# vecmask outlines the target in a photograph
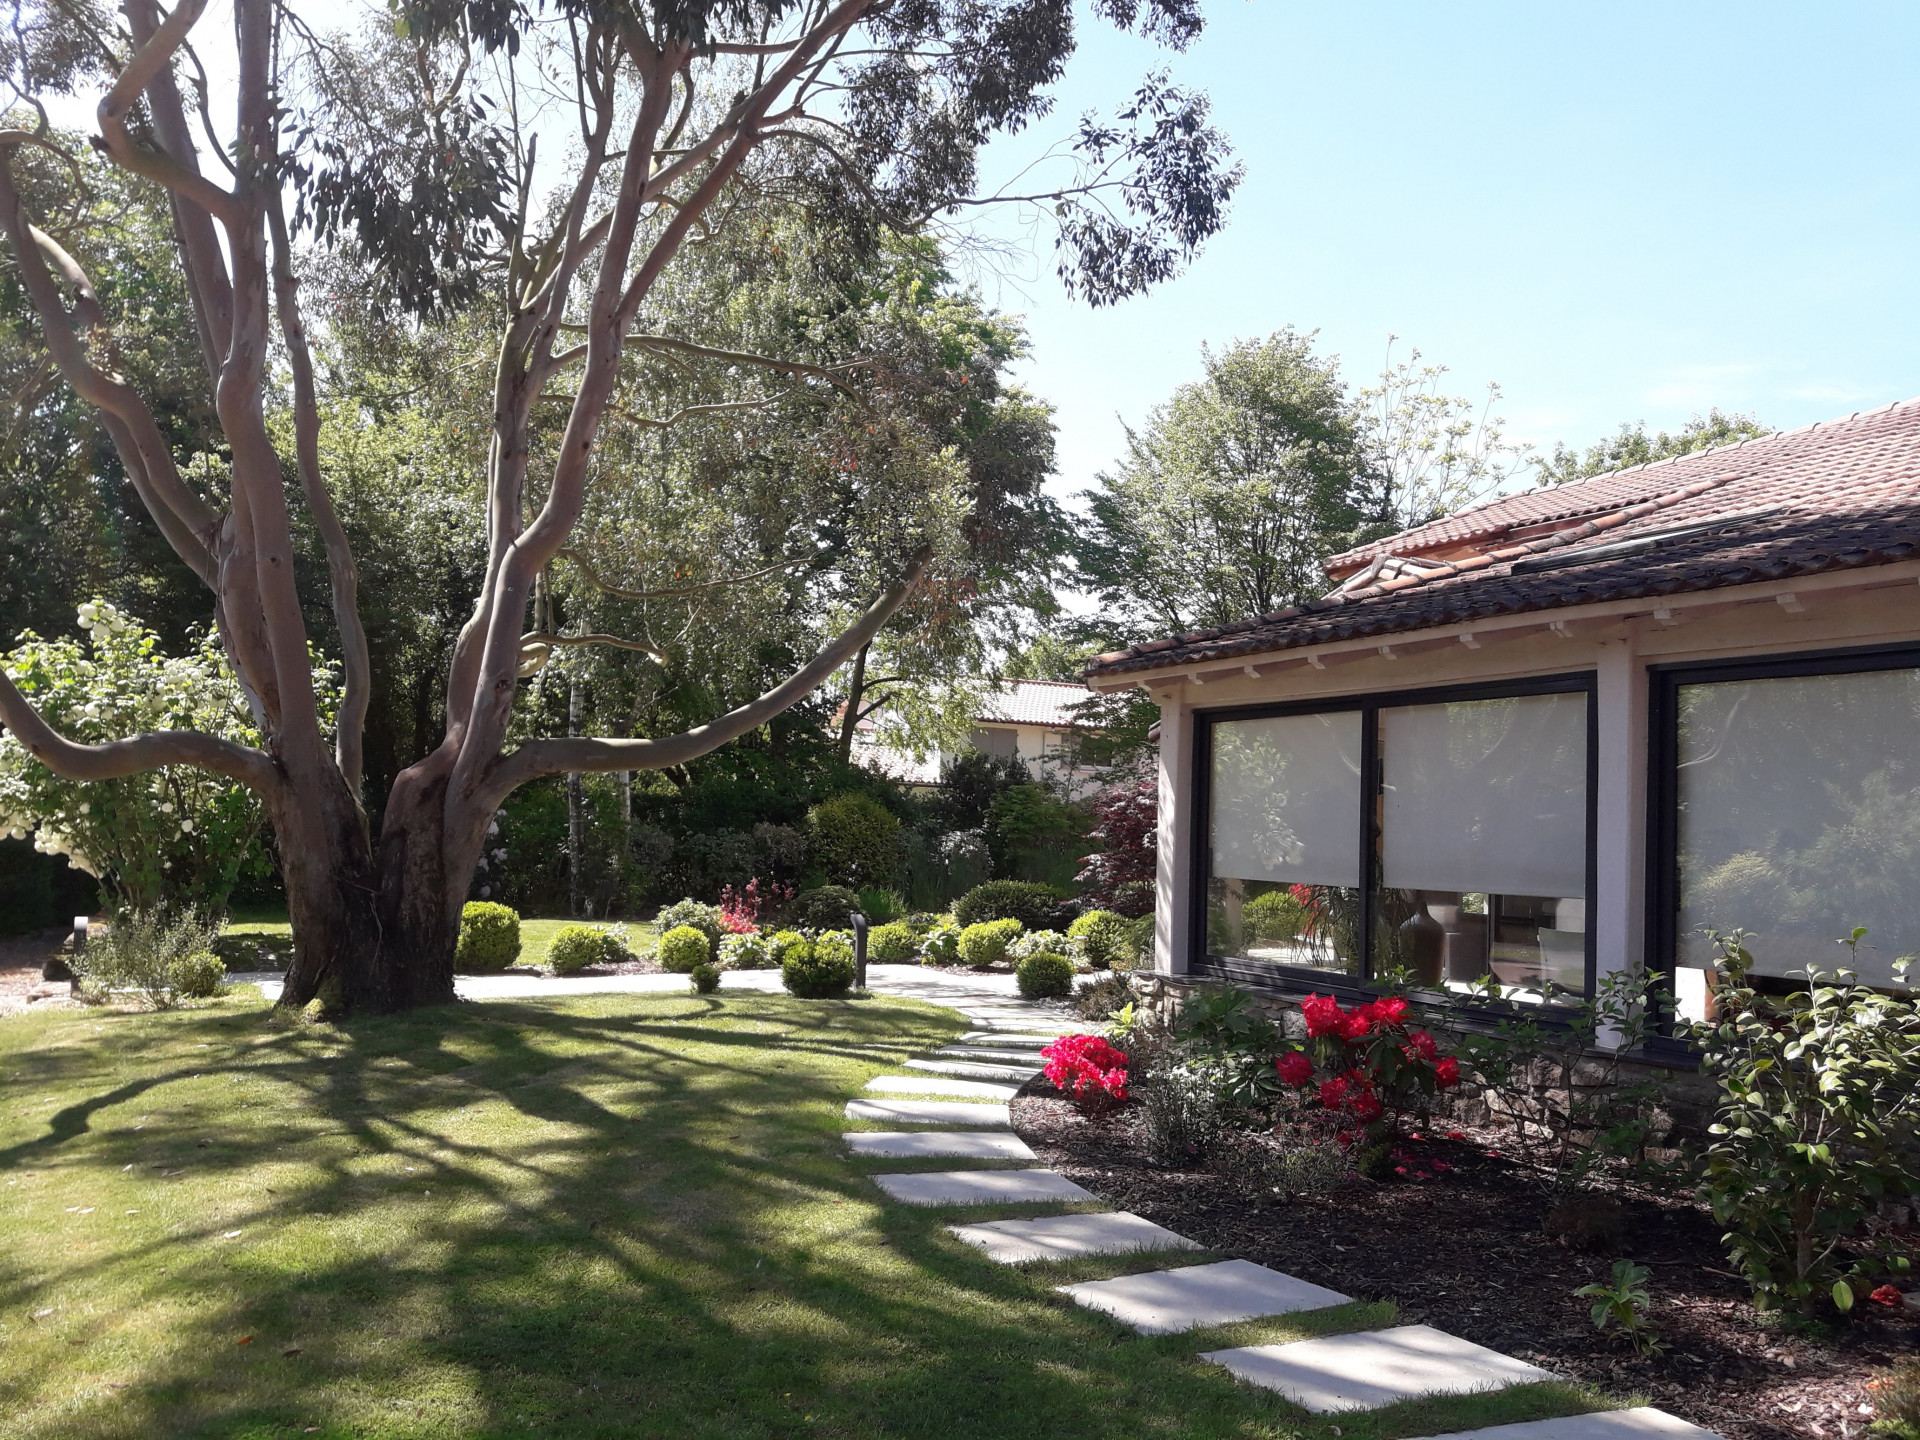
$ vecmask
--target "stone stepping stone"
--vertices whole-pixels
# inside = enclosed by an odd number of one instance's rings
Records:
[[[1097,1200],[1095,1196],[1060,1174],[1043,1168],[1018,1170],[978,1170],[874,1175],[875,1182],[892,1198],[910,1205],[1049,1203]]]
[[[1093,1256],[1167,1250],[1198,1250],[1203,1246],[1132,1213],[1120,1212],[1056,1216],[1033,1220],[1008,1220],[947,1227],[960,1240],[984,1250],[989,1258],[1005,1265]]]
[[[1201,1358],[1223,1366],[1242,1381],[1275,1391],[1311,1412],[1323,1414],[1374,1408],[1429,1395],[1480,1392],[1561,1378],[1552,1372],[1421,1324],[1370,1332],[1351,1333],[1284,1344],[1246,1347],[1203,1353]]]
[[[903,1124],[1010,1127],[1010,1113],[1007,1104],[973,1103],[956,1101],[857,1099],[847,1102],[844,1113],[847,1119]]]
[[[1718,1434],[1656,1408],[1643,1406],[1539,1421],[1520,1422],[1477,1429],[1426,1440],[1723,1440]]]
[[[867,1090],[904,1094],[945,1095],[963,1096],[983,1100],[1009,1100],[1017,1094],[1019,1086],[968,1079],[954,1079],[922,1075],[876,1077],[865,1084]]]
[[[946,1060],[911,1059],[904,1062],[904,1067],[936,1074],[1008,1081],[1021,1083],[1040,1073],[1042,1067],[1030,1064],[1016,1065]]]
[[[960,1037],[958,1044],[987,1043],[997,1046],[1031,1047],[1035,1052],[1054,1042],[1059,1036],[1052,1034],[1026,1034],[1015,1032],[988,1030],[966,1032]]]
[[[1104,1312],[1145,1334],[1172,1334],[1200,1328],[1348,1303],[1348,1296],[1244,1260],[1236,1260],[1125,1276],[1114,1279],[1056,1287],[1079,1305]]]
[[[1032,1049],[1000,1048],[983,1045],[952,1045],[937,1049],[933,1055],[960,1061],[1014,1063],[1030,1069],[1039,1069],[1041,1045]]]
[[[923,1132],[850,1132],[842,1136],[854,1155],[890,1158],[967,1158],[989,1160],[1032,1160],[1037,1157],[1025,1142],[1010,1132],[927,1131]]]

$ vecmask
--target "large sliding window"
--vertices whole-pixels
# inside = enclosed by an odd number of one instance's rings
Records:
[[[1203,713],[1197,733],[1203,791],[1198,842],[1205,912],[1196,919],[1198,950],[1222,962],[1343,975],[1359,983],[1401,970],[1427,988],[1463,990],[1492,983],[1512,998],[1542,1000],[1588,994],[1591,966],[1586,914],[1591,852],[1591,682],[1585,677],[1558,677],[1530,685],[1372,697],[1314,710]]]
[[[1868,984],[1892,986],[1894,958],[1920,952],[1920,655],[1908,649],[1656,671],[1653,921],[1653,964],[1672,973],[1679,1019],[1698,1020],[1709,1014],[1713,947],[1707,932],[1743,929],[1761,982],[1787,985],[1810,965],[1832,971],[1848,961],[1837,939],[1859,925],[1869,932],[1853,966]]]

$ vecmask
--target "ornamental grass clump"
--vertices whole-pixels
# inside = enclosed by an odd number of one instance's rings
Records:
[[[1114,1047],[1103,1037],[1091,1033],[1062,1036],[1041,1051],[1046,1077],[1054,1086],[1087,1109],[1098,1112],[1123,1103],[1129,1098],[1129,1056]]]
[[[1754,960],[1739,933],[1709,934],[1717,950],[1716,1018],[1693,1027],[1704,1073],[1718,1084],[1719,1099],[1700,1192],[1727,1231],[1722,1240],[1733,1263],[1751,1286],[1757,1306],[1813,1313],[1827,1296],[1843,1312],[1874,1288],[1874,1275],[1907,1268],[1904,1256],[1876,1255],[1860,1231],[1882,1202],[1912,1193],[1920,1182],[1909,1151],[1915,1118],[1920,1114],[1920,1006],[1860,985],[1852,971],[1805,970],[1807,988],[1782,996],[1762,994],[1747,982]],[[1842,942],[1854,953],[1867,932],[1857,928]],[[1895,975],[1904,986],[1910,957],[1894,962]]]

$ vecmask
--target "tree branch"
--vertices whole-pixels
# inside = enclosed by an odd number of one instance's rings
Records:
[[[632,769],[658,769],[689,761],[765,724],[813,691],[871,639],[914,590],[929,560],[930,553],[923,549],[913,560],[904,576],[874,601],[855,624],[781,685],[705,726],[663,739],[558,738],[529,741],[494,765],[482,788],[482,804],[490,811],[519,785],[543,775],[580,771],[599,772]]]
[[[162,69],[170,65],[173,55],[204,11],[207,0],[181,0],[173,12],[133,56],[99,103],[97,114],[108,154],[120,165],[188,199],[218,219],[231,231],[244,225],[244,213],[237,197],[168,155],[141,147],[126,128],[125,118]]]
[[[757,366],[792,375],[805,375],[826,380],[852,395],[856,394],[841,377],[842,372],[870,367],[876,363],[874,357],[862,357],[824,367],[749,353],[722,350],[664,336],[637,334],[629,337],[629,344],[658,352],[689,354],[733,364]]]
[[[530,632],[522,637],[522,674],[531,673],[526,668],[529,659],[546,648],[597,645],[604,645],[647,655],[662,664],[668,663],[671,657],[664,651],[649,643],[606,634],[594,633],[575,636],[537,632]],[[540,655],[540,664],[544,665],[544,655]]]
[[[604,593],[621,598],[639,600],[678,598],[714,589],[742,583],[781,571],[813,563],[815,556],[782,562],[747,574],[685,586],[650,590],[631,589],[617,586],[603,579],[580,551],[569,547],[557,552],[560,556],[570,560],[581,570],[592,585]]]

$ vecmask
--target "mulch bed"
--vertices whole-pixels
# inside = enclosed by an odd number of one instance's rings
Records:
[[[1160,1169],[1148,1162],[1135,1106],[1092,1120],[1038,1079],[1013,1101],[1013,1126],[1046,1164],[1113,1204],[1176,1230],[1222,1254],[1253,1260],[1363,1299],[1394,1300],[1404,1323],[1424,1322],[1624,1396],[1636,1395],[1733,1440],[1858,1436],[1873,1420],[1867,1384],[1874,1370],[1920,1349],[1920,1310],[1864,1303],[1854,1322],[1808,1332],[1755,1312],[1743,1281],[1725,1272],[1719,1225],[1694,1201],[1624,1191],[1624,1240],[1595,1254],[1570,1249],[1545,1232],[1546,1201],[1520,1168],[1499,1155],[1499,1134],[1448,1129],[1459,1141],[1432,1134],[1405,1147],[1410,1170],[1425,1170],[1437,1159],[1450,1168],[1429,1178],[1379,1183],[1359,1179],[1338,1192],[1287,1204],[1251,1193],[1228,1175]],[[1662,1352],[1645,1358],[1596,1334],[1578,1286],[1604,1280],[1618,1257],[1647,1265]]]

